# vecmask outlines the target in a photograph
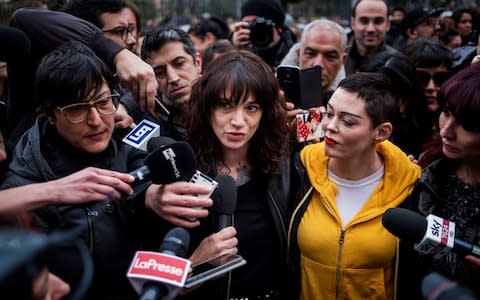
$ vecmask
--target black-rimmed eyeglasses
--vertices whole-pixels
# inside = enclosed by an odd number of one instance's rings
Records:
[[[128,37],[128,34],[131,34],[135,37],[136,28],[132,25],[127,25],[129,26],[119,26],[112,29],[107,30],[103,30],[104,33],[111,33],[109,34],[120,36],[123,41],[127,41]]]

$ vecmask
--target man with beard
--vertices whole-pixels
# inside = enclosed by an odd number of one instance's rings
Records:
[[[382,0],[358,0],[352,9],[351,26],[354,33],[354,39],[351,46],[347,51],[348,55],[345,67],[347,76],[357,72],[360,68],[368,63],[370,57],[380,52],[387,51],[393,53],[397,51],[385,43],[385,36],[390,27],[390,23],[388,19],[389,12],[387,4]]]
[[[143,42],[142,47],[141,58],[153,68],[158,86],[158,90],[157,105],[155,113],[143,113],[134,102],[130,100],[129,96],[124,97],[120,100],[126,107],[129,113],[133,118],[135,122],[139,122],[143,119],[147,119],[160,125],[160,134],[178,140],[183,140],[184,122],[183,118],[190,99],[191,89],[194,82],[200,76],[202,67],[201,61],[201,57],[187,33],[175,27],[169,26],[163,26],[154,29],[145,36]]]

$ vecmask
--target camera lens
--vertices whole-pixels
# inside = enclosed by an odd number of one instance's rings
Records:
[[[267,48],[272,43],[273,39],[273,34],[272,30],[274,25],[271,20],[267,20],[263,18],[257,18],[256,22],[249,24],[250,34],[250,39],[253,45],[258,48],[261,49]]]

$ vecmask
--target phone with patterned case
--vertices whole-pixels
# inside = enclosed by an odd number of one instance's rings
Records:
[[[311,109],[307,112],[296,115],[297,137],[297,142],[305,142],[324,138],[324,133],[322,127],[322,116],[321,112],[317,109]]]

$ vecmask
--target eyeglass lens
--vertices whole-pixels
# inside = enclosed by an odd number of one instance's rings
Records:
[[[119,101],[119,96],[112,95],[112,96],[105,97],[92,102],[91,103],[79,104],[64,108],[65,113],[67,118],[72,122],[80,122],[86,119],[91,108],[91,107],[95,107],[98,112],[103,115],[108,115],[114,113],[117,109]]]

